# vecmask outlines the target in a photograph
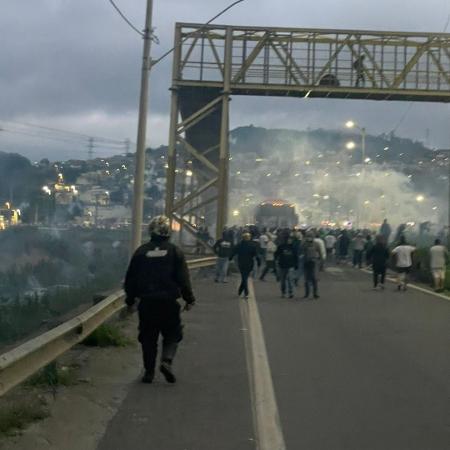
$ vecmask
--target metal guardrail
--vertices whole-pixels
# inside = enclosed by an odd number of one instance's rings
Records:
[[[76,317],[37,337],[26,342],[10,351],[0,355],[0,397],[25,380],[43,367],[50,363],[75,345],[83,340],[104,322],[125,308],[124,299],[124,292],[121,290],[114,293]],[[215,264],[216,257],[205,258],[188,261],[189,269],[197,269],[210,266]]]

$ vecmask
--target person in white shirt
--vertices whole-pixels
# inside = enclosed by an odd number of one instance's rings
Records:
[[[325,241],[327,257],[328,260],[331,260],[332,256],[333,255],[337,239],[331,232],[326,236],[325,237]]]
[[[324,263],[326,259],[326,248],[324,240],[321,238],[318,232],[316,232],[315,235],[314,241],[318,247],[320,251],[319,271],[323,271],[324,269]]]
[[[266,262],[267,245],[269,241],[269,238],[265,228],[259,238],[260,255],[262,260],[262,263],[265,264]]]
[[[444,291],[445,278],[446,266],[448,258],[448,252],[445,246],[441,245],[441,241],[438,239],[436,239],[434,245],[430,249],[430,267],[433,278],[435,291],[440,292]]]
[[[259,279],[263,282],[265,277],[269,270],[272,270],[275,277],[278,282],[278,276],[276,268],[275,259],[274,255],[277,249],[277,247],[270,236],[268,236],[268,241],[266,245],[265,267]]]
[[[392,254],[396,257],[396,266],[398,274],[397,279],[397,289],[399,290],[403,289],[405,291],[407,288],[408,277],[407,277],[411,270],[412,264],[412,255],[416,249],[414,246],[408,245],[404,236],[402,235],[400,239],[399,245],[392,250]]]

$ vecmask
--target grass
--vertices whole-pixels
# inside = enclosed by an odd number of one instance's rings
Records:
[[[76,366],[58,366],[56,362],[53,362],[45,367],[27,380],[27,385],[31,387],[51,387],[55,388],[59,386],[69,386],[76,383]]]
[[[104,324],[99,327],[85,339],[81,343],[86,346],[105,347],[111,346],[116,347],[124,347],[130,344],[131,340],[126,336],[124,334],[117,326],[109,324]]]
[[[17,400],[12,404],[1,408],[0,413],[0,436],[11,436],[26,428],[30,424],[46,418],[50,415],[48,408],[47,410],[46,402],[38,398],[32,399],[28,398],[19,401]]]

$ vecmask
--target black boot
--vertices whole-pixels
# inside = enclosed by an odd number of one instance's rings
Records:
[[[154,371],[145,371],[144,375],[141,380],[142,383],[151,384],[153,381],[154,375]]]
[[[166,360],[163,360],[160,366],[160,371],[163,375],[165,378],[167,382],[172,384],[176,382],[176,378],[172,370],[171,362]]]

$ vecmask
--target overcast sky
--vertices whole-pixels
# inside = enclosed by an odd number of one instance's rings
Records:
[[[137,113],[142,45],[142,39],[123,22],[107,0],[3,0],[0,21],[1,50],[0,55],[0,119],[28,122],[111,138],[136,140]],[[246,0],[220,18],[219,23],[243,25],[412,31],[443,31],[450,13],[450,2],[446,0],[331,0],[310,1],[290,0]],[[410,105],[406,102],[382,102],[281,99],[273,97],[235,98],[232,103],[232,127],[251,124],[269,127],[302,129],[319,127],[338,129],[347,118],[356,118],[370,133],[377,134],[392,131]],[[232,0],[154,0],[154,25],[161,44],[153,46],[152,53],[155,58],[172,46],[174,23],[178,21],[205,22],[229,4]],[[450,147],[450,106],[445,104],[415,103],[396,134],[424,141],[429,128],[430,146]],[[151,78],[148,141],[153,146],[167,143],[171,57],[156,67]],[[72,157],[86,158],[85,149],[75,144],[57,144],[34,137],[29,138],[0,131],[0,151],[19,151],[34,159],[46,156],[52,159]],[[115,0],[138,29],[143,27],[146,0]]]

